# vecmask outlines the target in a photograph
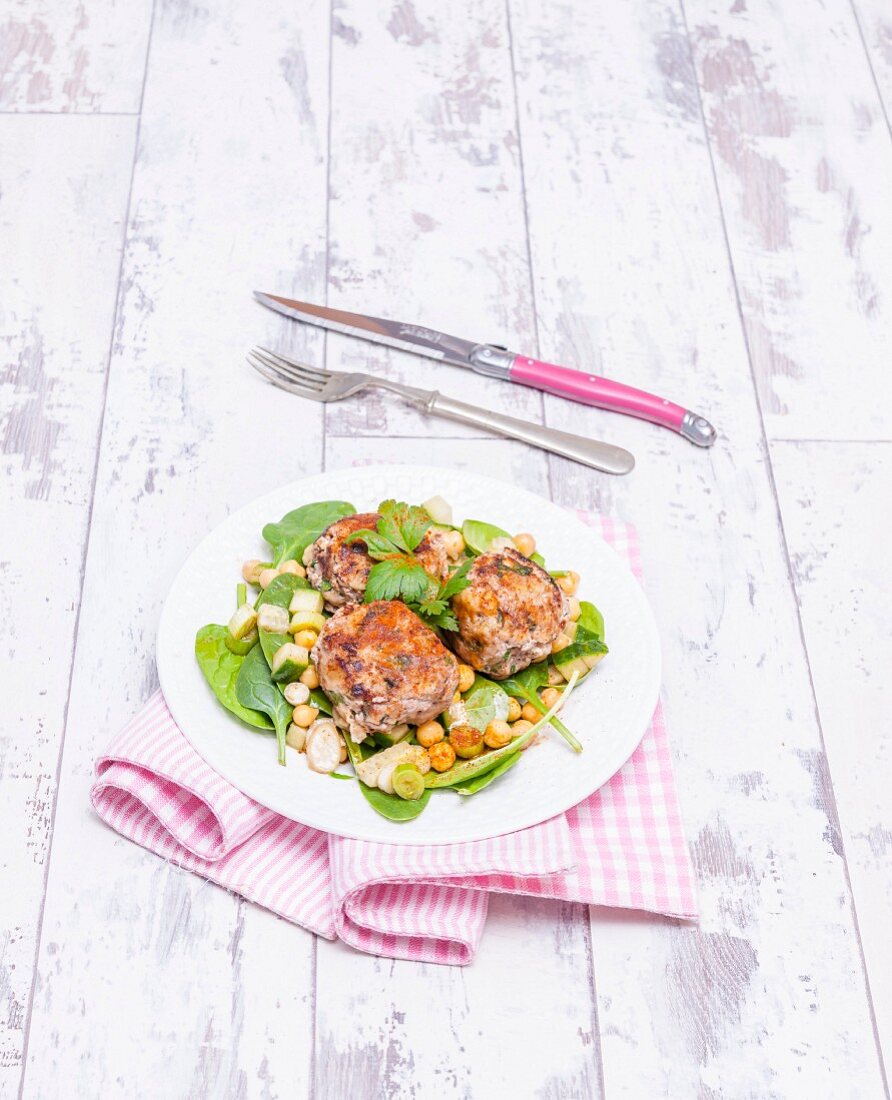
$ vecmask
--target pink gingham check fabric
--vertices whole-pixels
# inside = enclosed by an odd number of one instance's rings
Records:
[[[249,799],[207,766],[181,734],[158,691],[98,760],[90,801],[101,819],[126,838],[328,939],[339,938],[359,950],[387,957],[460,965],[472,962],[485,924],[489,893],[508,892],[694,918],[697,914],[693,875],[678,806],[665,726],[659,705],[639,747],[623,767],[604,787],[567,813],[521,832],[470,844],[424,847],[374,844],[332,836],[293,822]],[[604,517],[581,516],[623,555],[641,578],[635,529]]]

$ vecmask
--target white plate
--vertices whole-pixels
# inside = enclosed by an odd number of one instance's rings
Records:
[[[463,471],[425,467],[378,466],[333,471],[284,486],[232,514],[195,549],[174,581],[161,616],[157,646],[157,663],[162,690],[173,716],[192,746],[220,775],[255,800],[292,819],[334,834],[384,843],[435,844],[475,841],[535,825],[577,804],[606,782],[636,749],[656,705],[660,681],[660,650],[654,619],[643,592],[624,563],[591,529],[556,505],[515,486]],[[571,697],[562,716],[584,745],[584,752],[576,755],[556,733],[531,748],[520,764],[478,796],[463,798],[449,792],[437,793],[416,820],[398,825],[376,814],[352,784],[309,771],[302,756],[289,749],[287,768],[277,766],[275,739],[245,726],[219,706],[193,657],[196,630],[208,622],[226,622],[234,605],[234,591],[244,559],[265,557],[268,549],[259,535],[264,524],[305,503],[325,499],[349,500],[361,511],[373,510],[383,498],[422,502],[437,493],[452,504],[456,522],[469,518],[486,520],[512,532],[532,531],[549,566],[575,569],[582,577],[579,595],[595,603],[604,615],[609,654]]]

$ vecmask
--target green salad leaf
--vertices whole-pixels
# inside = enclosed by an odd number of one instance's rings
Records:
[[[241,704],[236,693],[236,683],[245,657],[232,653],[226,645],[227,627],[209,623],[197,632],[195,643],[196,659],[209,685],[220,703],[242,721],[255,728],[267,731],[273,728],[273,724],[264,712]]]
[[[524,699],[544,715],[547,709],[538,694],[539,690],[548,684],[548,659],[531,665],[508,679],[499,682],[509,695]],[[551,719],[551,723],[577,753],[582,751],[582,746],[571,730],[556,716]]]
[[[377,813],[391,821],[402,822],[413,820],[424,810],[430,798],[431,791],[426,789],[419,800],[405,800],[394,794],[388,794],[376,787],[370,787],[357,779],[360,790],[366,800]],[[355,743],[349,735],[345,735],[349,760],[355,769],[373,751]]]
[[[496,526],[482,521],[470,520],[465,520],[462,526],[462,534],[467,547],[476,554],[486,553],[494,539],[499,537],[512,538],[507,532]]]
[[[407,603],[421,601],[427,592],[430,582],[430,578],[421,563],[408,554],[390,557],[373,565],[368,577],[364,598],[364,602],[368,603],[377,600],[389,600],[400,599]]]
[[[558,661],[562,666],[578,658],[609,653],[608,648],[603,639],[604,631],[604,618],[594,605],[585,601],[580,601],[581,611],[573,641],[556,655]]]
[[[238,701],[243,707],[266,714],[271,720],[276,732],[278,751],[278,760],[281,765],[285,764],[286,733],[291,720],[292,707],[288,704],[278,686],[272,681],[269,664],[259,643],[244,658],[236,679],[235,692]]]
[[[466,796],[474,794],[485,788],[496,779],[517,764],[522,757],[522,753],[518,751],[506,757],[494,768],[481,775],[452,785],[449,789],[460,795]]]
[[[289,512],[278,523],[269,523],[264,526],[262,534],[273,550],[274,565],[279,565],[284,561],[293,559],[301,561],[304,550],[319,537],[328,526],[340,519],[356,513],[355,507],[348,502],[336,501],[323,501],[308,504]]]
[[[461,706],[456,708],[462,715],[460,722],[451,722],[450,725],[467,724],[483,732],[491,721],[507,719],[509,704],[509,696],[501,685],[478,675],[469,691],[462,700]]]

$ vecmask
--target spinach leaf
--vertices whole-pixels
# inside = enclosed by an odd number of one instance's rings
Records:
[[[460,706],[455,706],[462,716],[459,722],[453,721],[449,725],[467,724],[483,732],[491,721],[507,719],[509,704],[508,695],[501,685],[482,677],[478,676]]]
[[[466,796],[474,794],[486,787],[501,775],[516,765],[521,760],[522,752],[516,752],[506,758],[494,768],[484,774],[457,784],[449,788],[458,794]]]
[[[604,622],[603,617],[596,607],[590,603],[581,600],[580,606],[581,610],[580,617],[577,621],[577,628],[572,643],[558,653],[557,659],[562,666],[578,658],[609,653],[608,648],[603,640]]]
[[[543,715],[547,710],[538,693],[548,682],[548,659],[530,665],[530,666],[506,680],[500,681],[501,685],[509,695],[522,698],[532,705]],[[560,718],[553,717],[550,722],[576,752],[582,752],[582,745]],[[566,649],[561,652],[561,659]]]
[[[378,788],[369,787],[358,779],[359,788],[366,800],[376,812],[388,819],[397,822],[409,821],[419,816],[426,806],[432,792],[427,788],[419,800],[411,801],[405,800],[396,795],[388,794]],[[354,743],[348,733],[345,737],[349,759],[354,768],[366,757],[367,753],[362,746]]]
[[[462,533],[466,544],[476,555],[487,551],[494,538],[501,537],[512,538],[507,532],[496,526],[481,521],[465,520],[462,526]]]
[[[269,523],[264,526],[262,534],[273,550],[274,566],[291,559],[301,561],[304,550],[320,536],[326,528],[339,519],[357,513],[354,505],[340,501],[323,501],[308,504],[289,512],[277,523]]]
[[[323,713],[327,715],[331,716],[332,712],[332,704],[328,697],[320,688],[310,690],[310,703]]]
[[[260,644],[256,644],[244,659],[235,681],[235,693],[239,703],[244,707],[264,713],[271,719],[276,732],[278,751],[278,760],[281,765],[285,765],[285,739],[293,708],[286,701],[278,686],[272,681],[270,669]]]
[[[236,682],[245,657],[232,653],[226,645],[227,627],[209,623],[197,632],[195,643],[196,659],[210,687],[221,704],[237,717],[254,728],[268,730],[272,728],[272,724],[264,712],[240,704],[236,692]]]
[[[255,609],[259,609],[264,604],[273,604],[287,609],[294,594],[298,590],[312,587],[305,578],[292,574],[285,573],[277,576],[273,579],[266,589],[261,591],[255,603]]]

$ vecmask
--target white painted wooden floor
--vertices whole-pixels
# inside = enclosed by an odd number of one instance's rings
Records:
[[[0,4],[0,444],[4,452],[0,533],[4,715],[0,737],[0,1092],[2,1097],[614,1098],[883,1097],[892,1049],[892,758],[888,570],[892,468],[892,11],[886,0],[222,0],[3,0]],[[465,970],[380,961],[319,940],[119,840],[92,817],[86,804],[93,756],[156,686],[153,647],[160,602],[187,550],[228,512],[282,480],[359,461],[431,462],[488,471],[573,507],[596,508],[637,524],[665,653],[665,695],[682,800],[703,898],[699,929],[645,916],[496,897],[477,962]],[[297,327],[253,304],[254,286],[423,322],[603,372],[705,410],[722,432],[708,453],[658,428]],[[384,397],[303,411],[303,432],[288,430],[279,398],[244,368],[245,348],[263,339],[319,363],[362,366],[626,445],[639,457],[634,475],[617,480],[422,416]]]

